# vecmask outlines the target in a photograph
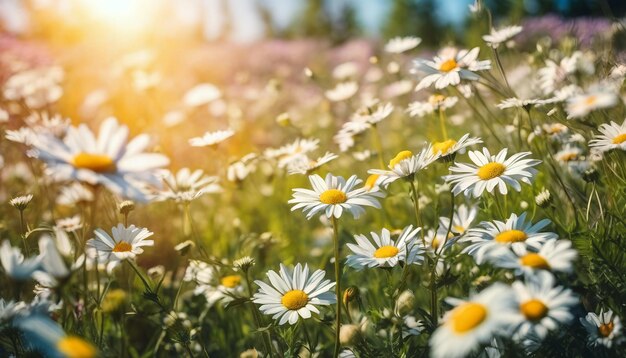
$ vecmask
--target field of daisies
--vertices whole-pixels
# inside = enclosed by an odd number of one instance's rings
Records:
[[[472,15],[482,32],[473,43],[424,48],[419,34],[379,42],[355,40],[336,46],[317,40],[270,40],[249,46],[158,43],[113,54],[81,42],[71,48],[13,37],[0,34],[0,357],[9,357],[621,357],[626,355],[623,321],[626,314],[626,54],[617,44],[625,32],[624,23],[588,24],[492,23],[487,9],[471,7]]]

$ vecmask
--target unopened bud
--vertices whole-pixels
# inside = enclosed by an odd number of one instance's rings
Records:
[[[597,181],[599,178],[599,172],[594,168],[589,168],[583,172],[582,177],[585,181],[589,183],[593,182],[597,182]]]
[[[360,330],[359,326],[352,324],[341,325],[340,332],[340,343],[345,346],[351,346],[355,344],[360,336]]]
[[[396,301],[395,313],[400,317],[404,316],[409,313],[412,312],[415,304],[415,296],[413,292],[409,290],[404,290],[398,297]]]
[[[343,303],[346,305],[351,302],[357,299],[359,299],[358,298],[360,294],[358,288],[355,286],[350,286],[344,290],[343,297]]]
[[[118,207],[119,213],[123,215],[127,215],[132,211],[135,209],[135,204],[134,202],[129,200],[126,200],[119,203]]]
[[[544,188],[540,193],[535,196],[535,203],[540,207],[544,208],[548,207],[551,203],[552,202],[552,198],[551,194],[548,190]]]
[[[237,268],[235,269],[240,269],[241,271],[246,272],[255,264],[255,260],[251,257],[247,256],[241,257],[243,258],[238,259],[233,262],[233,267]]]
[[[191,240],[187,240],[177,245],[173,248],[177,251],[178,251],[181,256],[186,256],[189,252],[191,249],[195,247],[195,243]]]

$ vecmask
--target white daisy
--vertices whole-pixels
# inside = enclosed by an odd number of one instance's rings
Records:
[[[389,53],[394,53],[399,54],[413,49],[419,45],[422,40],[418,37],[409,36],[405,37],[395,37],[389,40],[385,46],[384,50]]]
[[[433,142],[431,148],[433,153],[437,153],[443,159],[449,160],[453,160],[456,153],[465,153],[466,148],[473,145],[483,143],[482,139],[475,137],[470,138],[468,133],[466,134],[457,141],[453,139],[448,139],[444,141],[438,142]]]
[[[121,223],[111,229],[112,237],[103,230],[98,228],[93,233],[97,236],[87,241],[87,247],[94,248],[99,262],[102,263],[107,263],[107,269],[110,273],[121,261],[128,259],[133,259],[138,255],[143,253],[143,246],[154,246],[154,240],[145,240],[154,234],[145,228],[140,228],[133,225],[126,227]]]
[[[483,221],[478,228],[470,229],[460,241],[464,243],[471,243],[462,251],[473,256],[478,263],[480,264],[494,255],[498,257],[499,251],[511,247],[520,247],[524,248],[529,247],[539,250],[543,244],[548,240],[558,238],[557,234],[550,232],[542,232],[541,230],[552,223],[548,219],[544,219],[533,225],[531,221],[526,221],[527,213],[525,212],[518,217],[517,214],[512,214],[505,222],[496,220],[492,221]]]
[[[510,325],[515,323],[515,298],[514,291],[508,286],[497,283],[473,296],[467,301],[449,298],[445,300],[456,307],[447,312],[443,319],[443,323],[435,330],[430,339],[431,355],[436,358],[458,358],[466,356],[481,345],[490,342],[493,337],[507,330]]]
[[[367,106],[361,109],[356,113],[352,116],[351,121],[346,123],[354,122],[359,123],[376,124],[380,122],[389,116],[394,110],[394,106],[390,103],[380,104],[376,103],[376,104]]]
[[[359,88],[356,82],[351,81],[349,82],[343,82],[338,84],[332,89],[325,91],[325,95],[330,101],[337,102],[346,100],[350,98],[355,95]]]
[[[32,277],[44,287],[56,287],[68,278],[72,272],[82,267],[85,259],[85,255],[80,255],[77,260],[73,260],[73,256],[65,255],[66,254],[72,254],[72,249],[68,250],[65,247],[63,251],[57,248],[57,243],[60,238],[53,240],[50,236],[46,235],[39,240],[39,244],[41,261],[41,268],[33,272]],[[69,239],[63,230],[56,235],[64,235],[63,239],[67,239],[66,243],[69,244]],[[73,261],[69,265],[65,261]]]
[[[355,77],[359,72],[359,66],[356,62],[348,61],[350,62],[345,62],[338,65],[333,69],[332,74],[333,78],[340,80],[349,79],[347,78]]]
[[[319,139],[308,139],[298,138],[293,142],[276,149],[270,148],[265,150],[264,155],[265,157],[278,160],[278,167],[282,169],[288,166],[292,161],[300,159],[301,156],[316,150],[319,146]]]
[[[416,87],[416,91],[430,86],[434,83],[436,89],[441,89],[451,85],[455,86],[459,84],[461,79],[470,80],[476,80],[480,78],[474,71],[488,70],[491,66],[490,60],[478,61],[479,48],[477,47],[470,50],[458,50],[454,48],[444,48],[431,60],[418,59],[414,61],[415,66],[414,70],[426,73],[426,77],[424,77]]]
[[[588,115],[591,112],[598,109],[613,107],[618,103],[618,96],[612,91],[606,88],[597,87],[597,88],[588,90],[589,92],[571,97],[567,101],[566,111],[568,119],[584,117]]]
[[[393,159],[391,159],[388,166],[390,170],[386,170],[374,169],[368,170],[368,174],[375,174],[380,175],[379,185],[385,186],[399,179],[404,178],[412,179],[414,175],[440,158],[439,152],[434,153],[430,144],[416,155],[407,150],[399,152]]]
[[[554,157],[557,161],[563,164],[566,164],[580,160],[583,153],[582,149],[569,144],[555,154]]]
[[[500,109],[519,108],[523,108],[527,109],[533,106],[540,106],[545,104],[546,102],[545,100],[535,99],[521,99],[513,97],[514,98],[509,98],[504,100],[495,106]]]
[[[336,284],[328,280],[324,280],[325,272],[321,270],[317,270],[310,276],[308,265],[297,264],[292,271],[280,264],[279,274],[272,270],[266,273],[271,283],[271,285],[259,280],[254,281],[261,289],[253,295],[253,302],[260,305],[260,311],[267,315],[273,315],[272,318],[278,320],[278,324],[281,325],[287,322],[291,325],[295,324],[300,318],[306,319],[311,317],[311,312],[320,313],[316,306],[323,305],[330,305],[336,303],[336,297],[332,290]]]
[[[233,136],[236,133],[231,129],[224,130],[220,130],[213,132],[206,132],[202,137],[196,137],[192,138],[188,141],[191,146],[199,147],[214,146]]]
[[[34,145],[39,152],[38,157],[47,163],[47,173],[57,180],[76,180],[94,185],[101,184],[116,194],[138,200],[145,200],[146,196],[139,186],[144,183],[158,183],[155,170],[169,164],[169,159],[161,154],[143,152],[150,145],[150,137],[145,134],[139,135],[126,144],[129,132],[128,126],[120,125],[116,119],[111,117],[103,121],[97,139],[89,128],[83,124],[78,127],[70,127],[65,138],[61,140],[51,135],[39,135]]]
[[[410,116],[415,117],[422,117],[429,114],[433,113],[441,109],[443,110],[448,109],[454,106],[458,101],[458,97],[454,96],[446,96],[439,94],[436,94],[429,96],[428,100],[423,102],[421,101],[415,101],[410,103],[406,111]]]
[[[328,152],[326,152],[323,156],[316,159],[310,159],[307,155],[303,154],[294,159],[288,163],[287,167],[287,171],[289,175],[300,174],[308,174],[319,168],[323,165],[329,162],[338,158],[338,155]]]
[[[487,148],[483,148],[483,152],[477,151],[470,151],[469,156],[474,164],[455,163],[450,169],[453,173],[460,173],[448,175],[444,177],[447,182],[455,185],[453,189],[454,194],[457,195],[463,192],[467,196],[480,197],[485,190],[491,193],[497,185],[502,196],[508,193],[507,184],[516,190],[521,192],[521,186],[517,180],[530,184],[532,179],[538,171],[532,167],[541,163],[541,161],[532,159],[522,159],[532,154],[528,152],[517,153],[506,159],[508,149],[503,149],[496,155],[491,155]]]
[[[80,230],[83,226],[82,220],[81,216],[77,214],[71,217],[61,218],[56,220],[56,224],[55,227],[61,230],[68,232],[74,232]]]
[[[24,101],[28,108],[37,109],[43,108],[52,104],[59,100],[63,94],[63,89],[60,85],[64,78],[64,72],[62,68],[58,66],[53,66],[49,67],[42,67],[22,70],[13,74],[4,82],[2,95],[9,101]]]
[[[597,135],[589,142],[589,146],[602,152],[606,152],[615,149],[626,150],[626,118],[623,123],[620,125],[615,122],[611,121],[610,124],[603,124],[598,128],[601,134]]]
[[[476,218],[478,211],[476,206],[468,206],[464,204],[460,204],[455,211],[452,218],[452,225],[450,225],[450,217],[441,216],[439,219],[440,227],[446,230],[450,227],[450,232],[454,234],[459,236],[465,234],[470,228]]]
[[[622,339],[622,325],[619,317],[611,310],[604,311],[602,308],[599,315],[597,315],[591,311],[584,318],[580,318],[580,321],[587,331],[588,335],[588,344],[593,347],[600,345],[610,348],[617,342]]]
[[[197,85],[186,92],[183,98],[183,102],[185,106],[192,107],[196,107],[204,105],[209,103],[221,97],[221,92],[216,86],[206,83]]]
[[[256,170],[256,164],[258,157],[255,153],[251,153],[246,155],[238,160],[230,164],[227,169],[227,180],[234,182],[240,182],[244,180],[248,175]]]
[[[156,198],[160,200],[174,200],[177,202],[189,202],[207,193],[217,193],[223,191],[219,183],[219,178],[214,176],[206,176],[203,171],[199,169],[192,171],[187,168],[182,168],[175,174],[168,170],[163,173],[164,186],[162,190],[155,194]]]
[[[183,280],[187,282],[194,281],[197,285],[194,291],[194,295],[202,295],[206,298],[208,307],[211,307],[218,302],[227,303],[233,300],[234,297],[241,296],[244,292],[244,287],[242,283],[242,277],[237,274],[223,274],[214,266],[202,261],[196,260],[190,260],[189,265],[186,270]]]
[[[577,256],[576,250],[572,249],[572,243],[568,240],[561,240],[551,239],[542,244],[538,250],[531,250],[522,246],[512,246],[511,250],[499,251],[490,260],[495,266],[504,268],[513,269],[517,275],[525,274],[528,275],[533,275],[541,270],[570,273],[574,268],[573,263]]]
[[[549,331],[555,330],[561,325],[569,323],[574,317],[571,311],[572,307],[578,303],[579,299],[574,295],[572,291],[561,286],[555,286],[555,279],[553,275],[544,271],[526,279],[526,284],[518,280],[511,285],[515,292],[518,303],[518,315],[520,322],[515,333],[514,339],[521,341],[529,335],[537,336],[541,339],[545,338]]]
[[[523,28],[522,26],[510,26],[499,29],[492,28],[490,34],[482,37],[485,42],[492,48],[498,48],[500,44],[501,44],[509,40],[521,32]]]
[[[72,184],[64,186],[60,189],[60,193],[56,200],[57,204],[61,205],[70,206],[85,204],[93,201],[94,197],[92,191],[87,188],[82,184],[77,182],[70,183]]]
[[[365,268],[380,267],[396,267],[400,261],[406,264],[420,264],[423,260],[422,255],[423,251],[415,241],[418,234],[421,228],[414,229],[411,225],[404,228],[397,240],[394,241],[389,230],[384,228],[379,236],[376,232],[371,232],[372,241],[364,235],[355,235],[354,237],[357,244],[348,243],[347,245],[354,254],[348,255],[346,262],[347,265],[354,268],[359,271]]]
[[[13,247],[8,240],[4,240],[0,248],[0,262],[6,275],[15,280],[20,281],[24,281],[29,279],[34,271],[40,267],[41,263],[41,257],[39,256],[27,258],[25,259],[19,247]]]
[[[317,174],[309,176],[309,180],[314,190],[298,188],[292,190],[294,191],[293,198],[287,202],[294,205],[290,211],[301,209],[306,213],[308,210],[307,219],[309,219],[318,213],[323,211],[328,218],[334,217],[338,218],[342,215],[343,210],[347,210],[352,214],[355,219],[365,212],[362,206],[369,206],[381,209],[380,204],[376,198],[384,197],[384,193],[374,190],[367,191],[365,188],[352,189],[362,182],[356,175],[351,176],[347,181],[341,176],[334,176],[329,173],[324,180]]]
[[[426,244],[425,248],[431,253],[440,254],[449,249],[456,241],[456,239],[452,233],[447,233],[447,228],[439,227],[436,231],[432,229],[428,230],[428,231],[424,237],[425,244]]]
[[[27,194],[29,195],[24,195],[15,197],[9,200],[9,204],[14,207],[21,211],[25,210],[32,200],[33,199],[33,195],[31,194]]]

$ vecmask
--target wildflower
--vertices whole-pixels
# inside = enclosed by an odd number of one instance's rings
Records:
[[[360,293],[358,287],[354,286],[350,286],[344,290],[343,296],[342,298],[344,305],[346,305],[351,302],[356,300],[356,301],[360,300]]]
[[[451,247],[456,241],[451,232],[447,237],[447,228],[440,227],[437,231],[430,229],[424,237],[424,239],[426,246],[425,248],[432,252],[439,254]]]
[[[626,152],[626,118],[623,123],[620,125],[615,122],[611,121],[610,124],[603,124],[598,128],[601,134],[597,135],[589,142],[589,146],[602,152],[606,152],[611,150],[618,149]]]
[[[340,341],[341,345],[346,346],[351,346],[356,344],[360,338],[361,334],[360,327],[354,324],[346,324],[341,326],[340,331]]]
[[[462,203],[456,210],[453,215],[452,220],[452,225],[450,226],[450,217],[441,216],[439,219],[440,227],[446,230],[450,227],[450,232],[457,235],[464,235],[476,218],[478,211],[476,206],[468,206]]]
[[[523,30],[522,26],[509,26],[497,30],[494,28],[492,28],[490,34],[482,37],[485,42],[491,47],[495,49],[499,47],[499,45],[509,40],[518,34]]]
[[[436,358],[445,357],[464,357],[480,345],[489,342],[493,336],[507,329],[510,325],[515,323],[515,299],[514,292],[510,287],[497,283],[473,296],[467,301],[456,299],[446,299],[450,303],[456,307],[446,313],[443,319],[443,323],[435,330],[430,339],[431,355]]]
[[[62,68],[57,66],[43,67],[22,70],[14,74],[5,81],[3,88],[3,96],[10,101],[24,101],[28,108],[37,109],[43,108],[56,102],[63,96],[63,90],[60,84],[63,80],[64,76],[64,72]]]
[[[227,179],[232,182],[239,182],[244,180],[248,175],[256,170],[256,162],[258,158],[256,154],[251,153],[232,163],[228,166],[227,171]]]
[[[420,71],[426,73],[426,77],[423,78],[417,86],[415,90],[420,90],[435,84],[435,88],[439,89],[460,84],[461,79],[470,80],[476,80],[480,78],[475,72],[489,69],[491,65],[489,60],[478,61],[479,48],[477,47],[470,50],[458,50],[454,48],[443,48],[432,61],[420,59],[415,60],[415,71]]]
[[[194,87],[186,92],[182,100],[185,106],[192,107],[198,107],[209,103],[221,97],[221,91],[215,86],[211,84],[206,83],[202,83]]]
[[[421,38],[417,37],[408,36],[406,37],[395,37],[389,40],[385,46],[384,50],[389,53],[393,53],[397,54],[401,53],[406,52],[413,49],[418,46],[422,42]]]
[[[81,229],[83,225],[82,223],[82,219],[80,215],[73,215],[75,216],[64,218],[58,219],[56,222],[56,228],[58,228],[67,232],[73,232],[77,231]]]
[[[267,315],[273,315],[273,319],[279,320],[278,324],[282,325],[287,322],[292,326],[301,318],[306,319],[311,317],[311,312],[320,314],[317,306],[334,304],[336,300],[335,294],[331,291],[336,283],[324,279],[325,274],[324,270],[317,270],[310,276],[308,265],[297,264],[292,271],[281,264],[279,274],[272,270],[266,272],[272,286],[258,279],[254,282],[261,288],[253,297],[253,302],[260,305],[261,312]]]
[[[317,149],[319,145],[319,139],[305,139],[299,138],[293,142],[277,149],[268,149],[264,152],[264,156],[268,158],[274,158],[278,159],[278,168],[284,168],[290,165],[294,161],[300,160],[302,156]]]
[[[199,169],[192,171],[187,168],[182,168],[175,174],[169,171],[163,172],[163,179],[164,185],[163,189],[154,195],[160,200],[174,200],[177,202],[190,202],[207,193],[217,193],[222,191],[221,187],[218,183],[220,178],[213,176],[205,176],[203,171]]]
[[[343,82],[338,84],[332,89],[325,91],[325,95],[330,101],[337,102],[343,101],[348,99],[355,95],[359,88],[357,82]]]
[[[246,256],[243,257],[239,259],[238,259],[233,262],[233,267],[240,270],[244,272],[247,272],[251,267],[255,265],[255,261],[252,257]]]
[[[589,312],[584,318],[580,318],[580,322],[585,328],[588,334],[588,344],[595,347],[601,345],[610,348],[622,338],[622,325],[619,317],[611,310],[604,311],[602,308],[598,316],[594,312]]]
[[[420,335],[425,328],[423,322],[410,315],[406,315],[403,319],[402,336],[404,338],[411,336],[416,336]]]
[[[24,211],[33,199],[33,195],[31,194],[27,194],[29,195],[20,196],[13,198],[9,201],[10,206],[11,205],[20,211]]]
[[[469,138],[469,134],[466,134],[457,141],[453,139],[449,139],[439,142],[433,142],[431,148],[433,153],[438,154],[442,160],[452,160],[457,153],[465,153],[466,148],[473,145],[482,143],[482,139],[475,137]]]
[[[406,150],[400,152],[390,161],[388,166],[390,170],[386,170],[374,169],[368,170],[368,174],[376,174],[380,175],[380,181],[378,185],[385,186],[399,179],[404,178],[411,180],[415,174],[424,169],[437,160],[440,156],[439,152],[433,152],[431,144],[419,152],[416,156],[410,151]]]
[[[574,96],[568,99],[566,109],[568,119],[584,117],[594,110],[615,106],[618,101],[617,95],[613,92],[605,88],[599,88],[592,89],[587,93]]]
[[[545,100],[535,99],[521,99],[512,97],[514,98],[509,98],[504,100],[495,106],[499,108],[499,109],[520,108],[528,109],[533,106],[540,106],[545,104],[546,102]]]
[[[396,300],[394,311],[396,315],[401,316],[401,317],[413,311],[416,301],[413,291],[409,290],[405,290],[400,294]]]
[[[19,281],[24,281],[29,279],[34,271],[40,267],[41,263],[41,257],[32,257],[25,259],[21,251],[18,247],[12,247],[8,240],[4,240],[0,248],[0,262],[6,274],[13,279]]]
[[[306,174],[310,173],[319,168],[323,165],[338,158],[338,155],[328,152],[326,152],[323,156],[318,158],[315,160],[310,159],[307,155],[301,155],[296,157],[287,164],[287,170],[289,175],[298,174]]]
[[[233,136],[236,133],[231,129],[224,130],[220,130],[213,132],[206,132],[202,137],[196,137],[192,138],[188,141],[191,146],[198,147],[214,146]]]
[[[190,260],[189,265],[185,272],[184,281],[194,281],[197,285],[194,291],[195,295],[202,295],[206,298],[208,307],[211,307],[218,302],[227,303],[233,300],[234,296],[243,294],[244,288],[242,284],[242,277],[237,274],[225,273],[218,270],[212,265],[202,261],[196,260]]]
[[[402,232],[397,240],[392,240],[389,229],[382,229],[381,235],[371,231],[372,242],[365,235],[354,235],[356,244],[347,243],[348,247],[353,253],[347,257],[346,264],[360,271],[365,268],[380,267],[395,267],[401,262],[407,265],[412,264],[420,264],[423,260],[423,251],[415,241],[416,235],[420,232],[421,228],[413,229],[413,226],[409,225]]]
[[[87,246],[96,249],[96,253],[100,262],[107,262],[107,269],[110,273],[122,260],[133,259],[143,252],[143,246],[154,246],[154,240],[145,240],[154,234],[145,228],[140,228],[133,225],[126,227],[122,224],[119,224],[111,229],[112,237],[102,229],[96,229],[93,233],[97,236],[87,241]]]
[[[78,127],[70,127],[64,139],[60,140],[50,135],[40,135],[34,145],[39,150],[39,158],[47,163],[49,173],[57,180],[65,180],[72,179],[88,183],[92,185],[101,184],[116,194],[139,200],[145,200],[146,196],[137,183],[157,183],[156,179],[155,170],[168,164],[170,159],[161,154],[143,152],[149,144],[149,137],[145,135],[139,135],[126,144],[129,131],[128,127],[120,125],[115,118],[108,118],[101,125],[97,139],[84,123]]]
[[[539,272],[536,276],[530,277],[523,283],[519,281],[514,282],[512,286],[519,304],[518,313],[520,323],[516,330],[515,336],[516,340],[521,341],[529,335],[534,335],[541,339],[545,338],[549,331],[557,329],[559,324],[566,324],[572,320],[574,316],[570,312],[571,308],[578,303],[578,298],[574,295],[570,289],[566,289],[561,286],[555,286],[555,279],[553,275],[548,272]]]
[[[556,272],[564,272],[568,273],[573,271],[573,261],[577,258],[577,253],[572,247],[571,241],[567,240],[563,240],[549,239],[538,250],[532,251],[522,246],[514,246],[508,251],[498,251],[497,255],[493,255],[490,259],[494,266],[503,268],[514,269],[516,274],[522,274],[533,275],[539,271],[546,270]]]
[[[553,92],[563,84],[571,74],[578,72],[589,73],[593,73],[594,69],[593,64],[593,59],[587,58],[581,51],[575,51],[570,57],[563,57],[559,63],[552,60],[546,60],[546,66],[538,70],[540,88],[543,90],[544,94],[549,94]]]
[[[547,189],[543,188],[535,197],[535,203],[540,207],[545,208],[549,206],[553,200],[551,194]]]
[[[307,214],[307,219],[309,219],[318,213],[323,211],[328,218],[333,217],[340,218],[344,210],[349,211],[355,219],[365,212],[362,206],[369,206],[381,209],[380,204],[376,198],[384,197],[384,194],[375,190],[368,191],[364,188],[352,189],[362,182],[356,175],[351,176],[347,181],[341,176],[334,176],[329,173],[324,180],[317,174],[309,176],[309,180],[314,190],[297,188],[292,190],[294,191],[293,198],[287,202],[294,205],[290,211],[301,209]]]
[[[135,203],[130,200],[126,200],[121,202],[118,204],[118,210],[120,214],[127,215],[135,209]]]
[[[483,152],[477,151],[470,151],[469,156],[474,164],[466,164],[456,163],[449,169],[454,173],[460,173],[444,176],[445,180],[451,184],[455,184],[453,191],[456,196],[462,192],[467,196],[480,197],[485,190],[491,193],[497,185],[502,196],[508,193],[507,184],[511,186],[517,191],[521,191],[521,187],[518,180],[528,184],[537,172],[537,170],[531,167],[538,165],[542,161],[531,159],[522,159],[532,154],[528,152],[516,153],[506,160],[507,149],[503,149],[496,155],[491,155],[487,148],[483,148]]]
[[[434,112],[451,108],[458,103],[458,97],[454,96],[445,96],[440,94],[430,95],[427,101],[416,101],[409,103],[408,107],[406,110],[410,116],[415,117],[423,117]]]
[[[85,204],[93,201],[94,197],[92,192],[80,183],[76,182],[62,187],[59,195],[56,200],[57,204],[62,205],[69,206],[73,206],[79,204]]]
[[[44,287],[56,287],[68,278],[70,274],[83,265],[86,256],[82,255],[74,262],[68,266],[65,260],[74,260],[69,255],[73,255],[69,239],[64,231],[57,231],[57,235],[61,236],[65,241],[65,249],[62,245],[60,250],[57,246],[59,239],[54,240],[48,235],[44,236],[39,240],[39,244],[41,263],[41,267],[32,273],[32,277]],[[69,250],[66,246],[70,245]]]

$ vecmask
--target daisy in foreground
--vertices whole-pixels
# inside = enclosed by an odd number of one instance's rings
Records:
[[[435,152],[430,145],[415,156],[409,149],[400,152],[392,159],[391,159],[388,166],[390,170],[371,169],[367,173],[380,176],[378,184],[381,186],[386,186],[395,181],[402,178],[412,179],[415,174],[434,162],[440,158],[440,152]]]
[[[107,263],[107,270],[110,272],[119,264],[124,260],[133,259],[138,255],[143,253],[143,246],[154,246],[154,240],[145,240],[154,234],[145,228],[139,228],[134,225],[126,227],[121,223],[111,229],[112,237],[102,229],[96,229],[94,233],[96,237],[87,241],[87,247],[94,248],[99,262],[102,263]]]
[[[78,127],[70,127],[65,138],[61,140],[51,134],[39,135],[33,145],[38,151],[38,158],[46,162],[47,166],[47,172],[55,179],[61,181],[72,179],[95,185],[100,183],[116,194],[136,200],[146,200],[146,195],[140,188],[141,184],[149,183],[156,186],[160,184],[156,174],[156,169],[169,165],[169,159],[161,154],[143,152],[150,144],[150,137],[143,133],[126,144],[129,133],[128,127],[118,123],[117,119],[111,117],[102,122],[98,137],[83,123]]]
[[[309,276],[309,269],[306,263],[303,268],[299,262],[292,271],[280,263],[279,274],[272,270],[267,272],[271,285],[259,280],[254,281],[261,288],[253,297],[253,302],[260,305],[260,311],[267,315],[273,315],[273,319],[279,320],[278,324],[283,326],[287,321],[291,325],[295,324],[300,318],[306,319],[311,317],[311,312],[320,313],[316,306],[336,304],[336,297],[332,290],[336,284],[328,280],[324,280],[325,272],[321,270],[317,270]]]
[[[482,263],[491,256],[498,256],[501,249],[512,247],[516,248],[518,247],[523,248],[530,247],[538,251],[545,241],[558,238],[556,233],[540,231],[551,223],[549,219],[544,219],[533,225],[532,222],[526,220],[527,213],[522,213],[519,218],[517,214],[512,214],[505,222],[496,220],[492,221],[485,221],[480,224],[481,227],[472,229],[460,240],[471,244],[462,251],[473,256],[478,264]]]
[[[376,232],[370,232],[373,243],[364,235],[355,235],[354,237],[357,244],[348,243],[347,245],[354,254],[347,257],[346,264],[360,271],[366,267],[396,267],[400,261],[406,264],[418,264],[423,261],[422,253],[423,249],[415,242],[416,236],[422,228],[414,229],[411,225],[404,228],[396,242],[391,238],[391,234],[389,230],[384,228],[379,236]]]
[[[477,294],[472,296],[467,302],[459,299],[447,298],[447,302],[456,307],[444,315],[443,322],[434,332],[430,340],[431,356],[437,358],[443,357],[450,358],[462,357],[466,356],[480,345],[490,342],[494,335],[501,333],[516,322],[516,302],[514,292],[511,288],[503,284],[497,283]]]
[[[623,123],[620,125],[615,122],[611,121],[610,124],[602,124],[599,128],[600,134],[595,136],[589,143],[590,147],[598,149],[602,152],[606,152],[615,149],[626,151],[626,118]]]
[[[520,341],[529,335],[542,339],[546,337],[549,331],[557,329],[559,325],[568,324],[574,317],[571,311],[572,307],[578,303],[578,298],[573,294],[571,290],[560,286],[555,287],[555,279],[553,275],[548,272],[542,271],[536,275],[528,278],[526,284],[516,280],[512,285],[518,299],[520,324],[517,329],[515,336],[516,340]]]
[[[605,312],[601,309],[599,316],[592,312],[589,312],[584,318],[580,318],[580,321],[587,331],[588,335],[588,344],[591,346],[596,346],[601,345],[611,349],[613,344],[622,339],[622,325],[619,317],[614,314],[612,310],[608,310]]]
[[[490,60],[478,61],[479,48],[476,47],[471,50],[459,50],[450,47],[442,49],[432,60],[417,59],[415,62],[415,71],[424,72],[426,75],[416,87],[416,91],[431,86],[434,82],[435,88],[441,89],[451,85],[454,86],[458,85],[462,79],[469,80],[478,80],[479,78],[475,71],[487,70],[491,68]]]
[[[517,153],[506,159],[508,149],[501,150],[497,155],[491,155],[487,148],[483,148],[482,154],[480,151],[470,151],[469,156],[473,164],[456,163],[449,169],[454,173],[459,173],[445,176],[444,179],[449,183],[455,185],[453,189],[454,194],[457,195],[463,192],[467,196],[480,197],[484,191],[493,192],[496,186],[502,195],[506,195],[508,191],[507,184],[519,192],[521,188],[519,181],[530,184],[533,177],[537,174],[537,169],[531,168],[541,163],[541,160],[527,159],[522,159],[532,154],[528,152]]]
[[[383,193],[374,188],[368,191],[366,188],[353,189],[363,181],[352,175],[347,181],[342,176],[334,176],[329,173],[324,180],[317,174],[309,176],[309,180],[314,190],[298,188],[292,190],[294,191],[293,198],[287,202],[294,205],[291,210],[292,211],[302,208],[303,212],[308,212],[307,219],[309,219],[318,213],[323,211],[328,218],[334,217],[340,218],[344,210],[348,210],[352,214],[355,219],[365,212],[362,206],[369,206],[381,209],[380,204],[376,198],[384,197]]]

